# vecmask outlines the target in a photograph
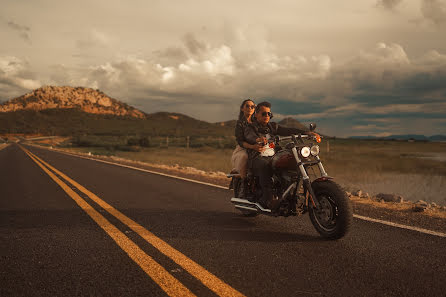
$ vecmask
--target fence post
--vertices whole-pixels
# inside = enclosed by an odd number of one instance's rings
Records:
[[[327,140],[327,152],[328,154],[330,150],[329,141],[330,140]]]
[[[188,135],[186,138],[186,148],[189,149],[190,142],[190,138]]]
[[[167,136],[166,139],[166,148],[170,147],[169,146],[169,136]]]

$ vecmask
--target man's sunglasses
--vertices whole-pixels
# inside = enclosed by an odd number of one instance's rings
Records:
[[[262,112],[261,116],[262,115],[264,117],[269,116],[271,119],[272,117],[273,116],[271,112]]]

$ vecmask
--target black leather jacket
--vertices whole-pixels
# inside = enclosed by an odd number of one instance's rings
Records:
[[[265,126],[261,125],[259,122],[255,121],[246,126],[244,134],[246,142],[252,144],[256,144],[256,139],[260,137],[266,137],[267,133],[271,137],[275,137],[276,135],[283,136],[289,136],[293,134],[304,134],[308,132],[297,128],[288,128],[280,125],[274,122],[270,122]],[[248,154],[250,161],[256,158],[261,154],[253,149],[248,149]]]
[[[243,142],[245,142],[245,135],[244,135],[246,128],[249,124],[244,116],[243,118],[238,120],[236,124],[235,131],[235,135],[237,143],[241,146],[240,147],[244,148],[243,146]]]

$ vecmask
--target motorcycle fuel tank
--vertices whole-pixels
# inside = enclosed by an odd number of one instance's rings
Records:
[[[285,151],[280,151],[275,154],[272,160],[272,167],[277,170],[296,170],[297,164],[297,163],[293,155],[290,151],[284,150]]]

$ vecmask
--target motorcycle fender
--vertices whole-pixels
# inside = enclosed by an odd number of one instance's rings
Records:
[[[314,180],[312,183],[317,182],[331,180],[335,179],[334,178],[329,176],[323,176],[321,177],[320,177]]]
[[[305,194],[307,198],[306,205],[308,206],[310,199],[314,207],[319,208],[319,203],[316,199],[316,197],[312,194],[314,194],[312,190],[313,189],[308,189]],[[320,182],[330,180],[334,179],[332,178],[334,177],[327,176],[323,176],[316,179],[312,182],[311,181],[311,186],[313,183]],[[308,196],[307,194],[308,191]]]

